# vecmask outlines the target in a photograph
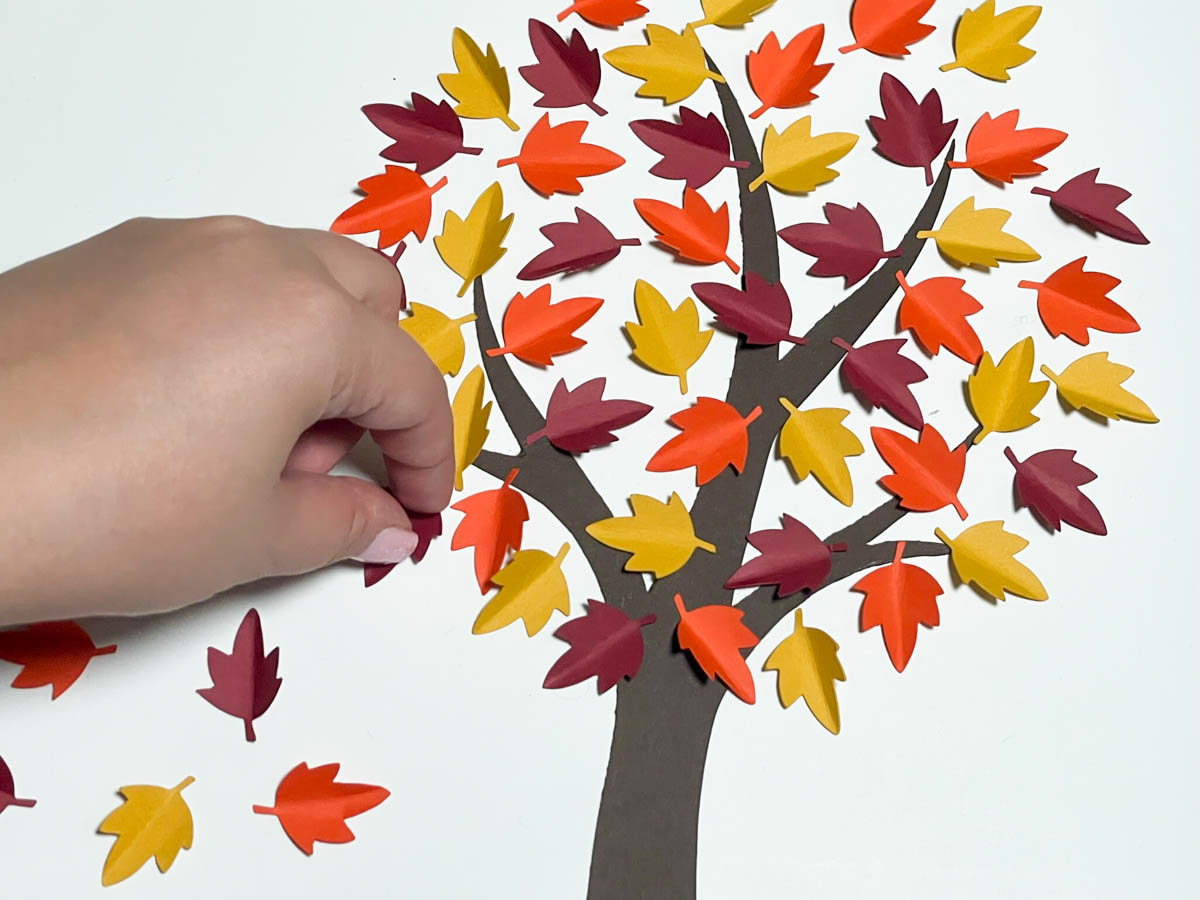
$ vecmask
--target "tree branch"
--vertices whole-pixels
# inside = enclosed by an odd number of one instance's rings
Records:
[[[473,310],[475,315],[476,335],[486,376],[500,410],[519,445],[523,447],[526,437],[545,426],[545,420],[512,371],[506,356],[489,356],[486,351],[500,346],[488,309],[482,277],[474,280]]]

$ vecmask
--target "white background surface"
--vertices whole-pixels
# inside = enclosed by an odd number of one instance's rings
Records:
[[[1023,123],[1069,131],[1041,183],[1054,187],[1091,166],[1135,193],[1125,208],[1155,241],[1146,249],[1093,238],[1060,223],[1024,183],[1001,191],[967,172],[954,173],[945,211],[967,196],[1015,211],[1010,228],[1041,251],[1043,261],[967,276],[986,309],[973,321],[995,354],[1030,332],[1055,371],[1086,350],[1047,337],[1019,278],[1040,278],[1079,255],[1125,280],[1115,297],[1136,313],[1144,332],[1092,341],[1138,371],[1129,385],[1155,408],[1163,423],[1097,425],[1045,399],[1039,426],[1010,438],[1019,455],[1069,445],[1102,477],[1088,489],[1111,526],[1106,541],[1069,530],[1052,538],[1009,502],[1010,472],[999,435],[971,455],[963,499],[975,520],[1003,517],[1034,543],[1022,556],[1050,588],[1050,602],[989,604],[964,588],[942,597],[942,628],[924,632],[903,676],[891,670],[877,632],[857,633],[858,596],[836,585],[805,606],[806,620],[836,637],[849,679],[840,689],[843,734],[832,738],[799,705],[782,711],[764,674],[756,708],[724,703],[712,740],[700,825],[700,897],[1179,897],[1195,895],[1196,736],[1195,465],[1188,447],[1194,436],[1195,238],[1194,14],[1171,3],[1050,3],[1028,42],[1040,52],[1004,86],[962,72],[941,73],[959,3],[940,0],[928,19],[939,27],[905,63],[831,51],[850,41],[845,0],[783,1],[745,31],[702,33],[748,110],[741,56],[774,27],[784,38],[818,20],[827,23],[825,59],[837,63],[811,110],[817,130],[854,130],[864,136],[835,181],[807,199],[774,198],[780,225],[817,218],[821,202],[867,202],[892,240],[904,230],[926,192],[920,175],[876,158],[863,119],[876,111],[879,73],[897,72],[916,93],[936,85],[963,138],[977,114],[1021,107]],[[451,556],[444,538],[417,570],[407,566],[364,594],[359,571],[348,566],[277,586],[250,588],[201,607],[150,621],[89,623],[97,641],[121,644],[52,705],[47,692],[0,689],[0,751],[37,807],[0,816],[0,858],[5,896],[95,897],[110,839],[93,835],[124,783],[174,784],[189,773],[197,843],[162,877],[149,866],[112,892],[128,897],[292,896],[581,898],[613,710],[590,686],[546,693],[540,679],[564,646],[546,631],[529,641],[518,627],[481,638],[469,634],[479,603],[467,556]],[[0,8],[0,267],[14,265],[135,215],[247,214],[282,224],[323,226],[350,201],[353,182],[377,170],[383,140],[357,112],[366,101],[404,102],[411,88],[440,99],[434,75],[449,68],[452,25],[495,44],[513,79],[514,117],[527,128],[535,95],[514,71],[529,60],[525,13],[552,20],[554,2],[213,2],[5,3]],[[571,383],[606,370],[616,395],[658,397],[664,414],[684,406],[670,382],[627,363],[619,326],[632,312],[632,279],[644,275],[678,303],[699,273],[646,246],[570,286],[609,301],[583,333],[592,343],[543,376],[516,362],[539,404],[561,374]],[[302,857],[272,820],[250,814],[298,761],[343,763],[343,777],[387,785],[392,799],[351,823],[359,840]],[[239,725],[199,700],[206,646],[226,648],[251,603],[262,611],[268,646],[282,646],[283,690],[248,746]],[[647,236],[629,201],[634,195],[678,199],[678,187],[644,174],[655,157],[629,134],[625,120],[662,115],[658,102],[631,100],[635,82],[606,68],[600,102],[611,111],[588,135],[628,156],[629,166],[587,186],[581,203],[624,234]],[[632,477],[672,429],[655,417],[586,463],[615,510],[631,489],[692,497],[687,475]],[[536,199],[511,168],[498,173],[517,219],[508,254],[489,279],[495,312],[515,288],[511,276],[544,245],[535,227],[568,217],[573,199]],[[496,122],[471,122],[467,138],[496,152],[452,163],[434,211],[464,210],[521,141]],[[765,528],[789,510],[823,533],[847,515],[812,482],[794,485],[782,463],[773,462],[755,524]],[[944,353],[917,392],[929,419],[951,438],[970,427],[959,389],[967,367]],[[411,298],[459,311],[456,282],[427,244],[405,257]],[[801,326],[839,299],[838,284],[803,277],[809,258],[781,249]],[[690,379],[698,392],[722,396],[732,340],[720,335]],[[872,452],[851,463],[862,511],[879,502],[882,465]],[[893,536],[928,538],[936,524],[958,533],[954,513],[910,517]],[[674,26],[698,16],[698,3],[652,0],[650,20]],[[851,426],[865,438],[871,419],[831,381],[812,402],[852,408]],[[555,549],[561,530],[537,508],[525,545]],[[595,588],[578,551],[567,559],[576,611]],[[640,40],[640,22],[616,35],[581,26],[600,49]],[[790,628],[790,617],[750,658],[754,670]],[[951,274],[930,247],[913,274]],[[725,175],[704,194],[733,199],[734,178]],[[688,102],[704,112],[717,106],[708,86]],[[893,305],[868,336],[891,334]],[[785,126],[798,115],[783,110],[761,119]],[[495,418],[493,447],[512,447]],[[948,586],[944,560],[929,567]],[[476,471],[468,490],[492,485]]]

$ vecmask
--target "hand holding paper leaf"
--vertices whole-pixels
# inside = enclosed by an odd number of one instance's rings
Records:
[[[814,717],[832,734],[840,732],[840,717],[835,687],[835,681],[845,681],[845,673],[837,657],[838,644],[825,631],[804,626],[801,608],[795,610],[793,634],[783,639],[766,660],[763,669],[777,671],[777,690],[782,705],[785,709],[802,697]]]

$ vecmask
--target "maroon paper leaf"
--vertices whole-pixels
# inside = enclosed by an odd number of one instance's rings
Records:
[[[583,383],[573,390],[568,388],[564,379],[560,379],[553,391],[548,403],[545,427],[529,435],[525,443],[530,444],[544,437],[559,449],[569,453],[581,453],[615,442],[618,437],[611,432],[640,420],[652,410],[651,406],[637,401],[618,399],[602,399],[607,379],[600,377]]]
[[[728,578],[724,585],[725,589],[733,589],[777,584],[777,596],[782,598],[806,589],[813,590],[821,586],[830,574],[832,566],[832,551],[845,551],[845,544],[826,545],[804,524],[785,513],[782,518],[783,528],[757,531],[748,535],[748,542],[760,551],[761,555],[746,562]]]
[[[655,622],[657,617],[651,613],[635,621],[617,607],[597,600],[588,599],[585,615],[566,621],[553,634],[572,645],[550,668],[543,683],[544,688],[557,689],[580,683],[593,676],[597,678],[598,693],[603,694],[624,678],[632,679],[640,668],[645,644],[640,629]]]
[[[23,799],[15,797],[15,784],[11,771],[1,756],[0,759],[0,814],[9,806],[31,808],[36,805],[36,801],[31,799]]]
[[[482,148],[464,147],[462,124],[449,103],[445,101],[437,104],[420,94],[412,93],[411,98],[412,108],[383,103],[371,104],[362,107],[362,111],[374,126],[395,142],[379,153],[381,157],[398,163],[413,163],[418,174],[424,174],[437,168],[459,153],[474,155],[482,154]]]
[[[417,546],[409,558],[414,564],[418,563],[424,558],[433,539],[441,535],[443,526],[441,514],[422,514],[410,512],[408,514],[412,528],[418,538]],[[368,588],[379,582],[395,568],[397,564],[379,564],[365,563],[363,568],[364,586]]]
[[[1014,485],[1018,505],[1029,508],[1038,520],[1051,531],[1060,531],[1063,522],[1083,531],[1101,536],[1107,534],[1107,528],[1099,511],[1094,504],[1079,488],[1095,480],[1098,476],[1092,471],[1074,460],[1076,451],[1064,449],[1047,450],[1034,454],[1023,462],[1018,460],[1011,448],[1005,448],[1005,455],[1015,468]]]
[[[789,334],[792,321],[791,301],[782,283],[769,283],[755,272],[746,271],[743,290],[722,283],[704,282],[691,285],[695,297],[716,314],[717,322],[725,328],[743,335],[747,344],[765,346],[785,341],[803,345],[806,339]]]
[[[841,364],[841,375],[845,382],[867,405],[884,409],[902,423],[918,431],[924,424],[923,414],[908,385],[925,380],[929,376],[918,363],[901,355],[899,351],[907,342],[906,338],[881,340],[855,348],[839,337],[831,342],[847,352]]]
[[[664,157],[649,170],[651,174],[667,180],[683,180],[691,188],[698,189],[711,181],[726,168],[748,168],[749,162],[731,160],[729,137],[720,119],[711,112],[706,118],[686,107],[679,107],[679,123],[653,119],[637,120],[630,123],[630,128],[640,140]]]
[[[246,740],[252,742],[256,739],[252,723],[271,706],[282,683],[277,674],[279,647],[264,656],[264,644],[260,618],[256,609],[251,609],[246,614],[238,630],[231,653],[226,654],[212,647],[208,648],[208,670],[213,682],[213,687],[197,690],[198,694],[214,706],[230,715],[243,720]]]
[[[641,241],[635,238],[618,240],[598,219],[580,208],[575,208],[576,222],[551,223],[538,229],[553,245],[529,262],[517,275],[518,279],[531,281],[544,279],[554,274],[575,272],[595,268],[615,258],[623,247],[640,245]]]
[[[926,185],[933,185],[932,164],[947,144],[959,120],[943,121],[943,112],[940,97],[935,89],[931,89],[919,104],[900,80],[885,72],[880,81],[880,97],[884,117],[870,116],[867,122],[877,140],[876,150],[887,159],[901,166],[925,169]]]
[[[543,95],[534,105],[540,108],[568,108],[584,104],[598,115],[606,115],[606,111],[596,104],[594,99],[601,81],[601,66],[598,52],[590,47],[577,29],[573,31],[569,40],[564,40],[551,26],[532,18],[528,22],[529,39],[538,63],[520,67],[519,71],[524,80]]]
[[[1135,244],[1150,244],[1149,240],[1134,222],[1116,208],[1131,197],[1131,193],[1119,186],[1096,182],[1100,169],[1096,168],[1072,178],[1056,191],[1040,187],[1033,188],[1032,193],[1050,198],[1051,206],[1064,218],[1091,232],[1099,232],[1119,240]]]
[[[867,208],[860,203],[853,209],[828,202],[823,208],[827,223],[799,223],[780,230],[779,235],[786,243],[803,253],[816,257],[816,262],[808,269],[807,274],[818,277],[842,277],[847,288],[868,276],[881,259],[897,257],[901,252],[898,248],[888,251],[884,249],[882,233],[877,221]]]

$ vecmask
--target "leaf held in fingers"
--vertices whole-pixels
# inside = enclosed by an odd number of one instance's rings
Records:
[[[791,301],[782,283],[769,283],[755,272],[747,271],[744,277],[744,288],[740,289],[720,283],[704,282],[691,285],[696,298],[716,314],[716,321],[726,329],[743,335],[747,344],[763,346],[785,342],[804,344],[806,339],[790,334],[792,311]]]
[[[1141,328],[1131,314],[1108,297],[1108,293],[1120,285],[1121,280],[1099,271],[1085,272],[1086,255],[1056,270],[1044,283],[1022,280],[1017,287],[1037,290],[1037,304],[1039,315],[1052,338],[1064,334],[1071,340],[1086,346],[1090,340],[1088,329],[1117,334],[1136,332]]]
[[[915,429],[920,429],[924,423],[923,414],[909,386],[929,377],[919,364],[899,353],[907,341],[903,338],[882,340],[855,348],[838,338],[832,342],[847,352],[841,364],[841,376],[849,387],[867,406],[884,409],[899,421]]]
[[[510,89],[506,69],[501,66],[491,44],[483,52],[467,32],[455,27],[452,38],[452,50],[457,72],[438,75],[438,81],[447,94],[457,101],[454,111],[459,117],[474,119],[499,119],[514,131],[518,130],[517,124],[509,117]]]
[[[257,814],[276,816],[285,833],[300,850],[310,856],[313,852],[315,842],[342,844],[352,842],[356,837],[346,824],[346,819],[359,815],[379,805],[391,794],[387,789],[374,785],[335,781],[340,768],[340,763],[332,763],[311,768],[303,761],[285,775],[277,788],[273,806],[254,805],[252,809]]]
[[[1129,191],[1115,185],[1098,182],[1099,168],[1077,175],[1055,191],[1039,187],[1033,188],[1032,193],[1049,197],[1051,206],[1065,218],[1089,231],[1101,233],[1120,241],[1141,245],[1150,244],[1149,240],[1137,225],[1117,208],[1132,196]]]
[[[479,492],[456,502],[451,508],[462,513],[464,517],[456,528],[451,543],[451,551],[470,547],[474,547],[474,571],[481,593],[485,593],[491,585],[492,577],[504,566],[509,550],[520,551],[524,524],[530,518],[524,496],[511,485],[519,470],[513,469],[498,488]]]
[[[431,186],[418,174],[404,167],[387,165],[383,174],[374,175],[359,182],[358,186],[365,196],[340,214],[330,227],[333,232],[346,235],[378,232],[378,248],[383,249],[399,243],[412,233],[420,242],[425,239],[432,213],[432,195],[448,183],[444,177]]]
[[[851,28],[855,39],[854,43],[840,48],[840,52],[847,53],[861,48],[880,56],[901,57],[909,55],[911,45],[923,39],[935,30],[934,26],[920,22],[921,17],[927,13],[933,4],[933,0],[854,0],[851,11]]]
[[[724,401],[707,397],[699,397],[694,405],[670,416],[669,421],[681,429],[682,433],[672,438],[653,455],[645,467],[649,472],[664,472],[696,467],[696,485],[703,485],[717,477],[729,465],[740,475],[744,467],[748,446],[747,428],[761,413],[761,408],[756,406],[744,417],[732,406]]]
[[[432,541],[441,535],[443,526],[441,513],[427,514],[417,513],[409,511],[408,515],[412,529],[416,533],[418,540],[416,547],[409,558],[413,564],[419,563],[425,556]],[[380,582],[395,568],[397,564],[379,564],[365,563],[363,567],[364,587],[369,588]]]
[[[617,606],[596,600],[588,600],[585,615],[567,621],[554,632],[554,636],[570,644],[570,648],[556,661],[548,672],[543,683],[545,689],[558,689],[581,683],[591,677],[597,677],[597,694],[603,694],[623,679],[633,679],[640,668],[644,651],[644,641],[640,629],[656,622],[656,615],[650,614],[638,620],[631,619]]]
[[[995,0],[985,0],[977,9],[964,11],[954,34],[955,60],[940,67],[943,72],[963,67],[984,78],[999,81],[1008,81],[1010,77],[1008,70],[1026,63],[1035,55],[1035,51],[1019,43],[1038,21],[1042,7],[1032,5],[1018,6],[999,14],[995,10]]]
[[[873,570],[857,581],[850,589],[865,594],[860,611],[860,631],[865,632],[874,627],[880,627],[889,657],[897,673],[905,670],[914,650],[920,624],[932,629],[940,623],[937,597],[944,592],[934,577],[920,567],[905,563],[902,558],[906,542],[899,541],[891,564]]]
[[[1123,419],[1154,424],[1159,420],[1145,402],[1121,386],[1135,371],[1131,368],[1108,360],[1108,352],[1098,352],[1079,358],[1057,375],[1044,365],[1041,372],[1055,383],[1059,397],[1074,409],[1085,410],[1113,420]]]
[[[842,277],[847,288],[867,277],[881,260],[901,255],[899,248],[889,251],[884,248],[882,233],[877,221],[867,208],[860,203],[852,209],[830,202],[822,207],[827,223],[800,223],[785,227],[779,231],[779,237],[792,247],[817,259],[806,273],[815,277]]]
[[[826,545],[805,524],[784,513],[781,528],[761,530],[748,535],[747,542],[759,551],[760,555],[744,563],[723,584],[729,590],[768,585],[777,585],[777,597],[783,598],[804,590],[814,591],[825,583],[831,572],[833,547]]]
[[[880,484],[897,497],[901,507],[912,511],[929,512],[952,506],[964,521],[968,516],[957,495],[964,476],[967,447],[965,443],[951,451],[937,429],[927,424],[922,429],[917,442],[897,432],[878,427],[871,428],[871,435],[877,451],[894,473],[880,478]]]
[[[681,569],[698,548],[715,554],[715,546],[696,536],[689,511],[678,494],[673,492],[666,503],[644,495],[632,494],[629,499],[633,515],[603,519],[587,526],[586,531],[593,538],[609,547],[632,554],[623,567],[627,572],[650,572],[656,578],[663,578]]]
[[[545,627],[555,609],[567,616],[570,610],[568,587],[561,565],[569,549],[569,544],[563,544],[556,556],[534,549],[521,550],[514,554],[510,562],[491,578],[499,590],[481,610],[472,628],[474,634],[489,633],[514,623],[519,619],[523,622],[527,635],[531,637]]]
[[[575,208],[576,222],[551,223],[538,229],[553,245],[532,259],[517,275],[519,280],[538,281],[556,274],[567,274],[597,267],[617,257],[623,247],[640,245],[641,241],[634,238],[618,239],[596,218],[582,209]]]
[[[153,857],[160,872],[166,873],[182,850],[190,849],[193,841],[193,821],[190,811],[180,792],[195,781],[190,775],[173,788],[145,785],[124,786],[118,791],[126,800],[105,818],[98,829],[99,833],[116,836],[102,869],[101,884],[106,887],[128,879]]]
[[[730,140],[722,122],[713,112],[705,118],[687,107],[679,107],[680,123],[653,119],[630,121],[630,128],[639,139],[663,158],[650,169],[650,174],[668,180],[684,180],[687,186],[697,190],[711,181],[727,167],[744,168],[749,164],[730,159]]]
[[[728,256],[729,221],[727,203],[714,211],[697,191],[685,187],[681,207],[675,207],[666,202],[652,199],[634,199],[635,208],[644,221],[656,231],[655,239],[684,259],[703,264],[725,263],[736,275],[740,266]]]
[[[507,251],[502,245],[513,222],[513,214],[503,217],[504,198],[500,184],[494,183],[481,193],[464,220],[450,210],[445,214],[442,234],[434,238],[435,246],[444,263],[464,280],[457,296],[463,296],[473,281],[485,273],[502,258]]]
[[[693,301],[688,297],[673,310],[661,293],[646,281],[640,279],[635,283],[634,300],[638,322],[625,322],[625,328],[633,346],[633,357],[651,370],[680,379],[680,394],[687,394],[687,371],[700,357],[708,346],[713,334],[713,329],[700,329],[698,312]]]
[[[834,132],[817,135],[811,133],[811,117],[805,116],[786,128],[781,134],[773,125],[769,126],[763,138],[762,157],[763,173],[748,186],[752,192],[766,182],[782,192],[796,194],[812,192],[818,186],[834,180],[840,173],[830,166],[848,154],[858,141],[856,133]]]
[[[380,152],[380,156],[392,162],[413,164],[417,173],[423,175],[441,166],[458,154],[480,155],[481,148],[464,146],[461,121],[447,101],[436,103],[415,91],[411,96],[411,108],[393,104],[379,103],[363,106],[362,112],[374,126],[394,142]]]
[[[565,380],[560,379],[551,395],[547,408],[545,427],[525,438],[528,445],[544,437],[560,451],[579,454],[615,442],[618,438],[613,432],[640,420],[652,410],[651,406],[637,401],[602,397],[607,382],[603,376],[583,383],[573,390],[567,387]]]
[[[548,112],[535,124],[526,137],[518,156],[500,160],[498,166],[516,164],[522,177],[531,188],[547,197],[556,193],[578,195],[584,190],[579,178],[608,173],[624,164],[624,158],[600,146],[583,142],[582,138],[587,126],[585,121],[564,122],[556,126],[550,125]]]
[[[493,402],[483,403],[484,376],[481,367],[475,366],[464,378],[455,394],[452,404],[453,428],[453,442],[455,454],[455,490],[463,490],[463,473],[475,461],[489,434],[487,425]]]
[[[802,106],[817,98],[812,89],[827,76],[833,63],[815,64],[824,38],[824,25],[818,24],[802,30],[782,48],[774,31],[768,33],[756,51],[751,51],[747,57],[747,72],[751,86],[761,105],[749,114],[753,120],[772,108],[789,109]]]
[[[443,375],[457,375],[461,368],[465,355],[465,343],[461,333],[462,326],[475,320],[473,312],[453,320],[435,308],[412,301],[409,316],[399,321],[398,326],[413,338]]]
[[[504,343],[502,347],[487,349],[487,356],[493,357],[510,353],[525,362],[537,366],[551,366],[554,357],[573,351],[585,345],[586,341],[575,336],[574,331],[588,321],[604,303],[601,298],[579,297],[551,303],[551,285],[544,285],[526,295],[517,292],[506,309],[502,324]]]
[[[704,51],[694,28],[690,26],[677,33],[668,28],[650,23],[645,29],[646,45],[635,45],[619,47],[604,53],[603,59],[619,71],[644,81],[636,92],[637,96],[657,98],[668,104],[684,100],[697,90],[709,79],[724,84],[723,76],[709,70]]]
[[[972,365],[976,365],[984,352],[977,332],[967,321],[968,317],[982,310],[981,304],[964,290],[965,280],[951,277],[934,277],[910,286],[902,272],[897,272],[897,278],[904,293],[898,311],[898,328],[910,330],[917,343],[931,356],[936,356],[942,347]]]
[[[1049,386],[1049,381],[1033,382],[1034,348],[1032,338],[1027,337],[1008,350],[997,365],[993,362],[989,353],[983,353],[975,372],[968,377],[967,388],[971,409],[981,427],[973,442],[978,443],[990,433],[1006,433],[1020,430],[1040,421],[1033,411],[1044,396]]]
[[[846,461],[848,457],[861,455],[864,451],[862,443],[843,423],[849,411],[833,408],[799,410],[785,398],[779,400],[789,414],[779,433],[779,451],[789,464],[796,478],[801,481],[812,474],[833,497],[846,506],[851,506],[853,501],[853,485]]]
[[[886,72],[881,79],[879,91],[884,117],[870,116],[868,123],[877,140],[875,149],[884,157],[900,166],[924,169],[926,186],[934,184],[932,165],[949,141],[959,120],[944,121],[940,95],[932,88],[919,103],[903,83]]]
[[[231,653],[227,654],[212,647],[208,649],[207,665],[213,686],[196,691],[200,696],[218,709],[243,721],[246,740],[252,743],[256,739],[253,722],[269,709],[278,693],[282,680],[278,675],[279,650],[278,646],[266,655],[260,617],[256,609],[250,609],[244,617],[237,631]]]
[[[1068,135],[1064,132],[1048,128],[1017,128],[1020,111],[1015,109],[993,118],[986,112],[974,124],[966,142],[966,158],[963,162],[949,161],[949,168],[972,168],[979,176],[1001,183],[1011,183],[1015,177],[1038,175],[1047,168],[1036,161],[1063,143]]]
[[[952,539],[939,529],[935,529],[936,536],[950,548],[951,562],[961,581],[975,584],[984,592],[997,600],[1005,600],[1005,592],[1037,601],[1045,601],[1048,596],[1043,584],[1030,569],[1015,559],[1015,555],[1028,546],[1028,541],[1003,529],[1004,522],[998,520],[978,523],[967,528],[956,538]]]
[[[845,681],[844,671],[837,657],[838,644],[824,631],[804,625],[802,611],[798,608],[795,612],[793,633],[781,641],[766,660],[763,669],[777,671],[777,691],[783,708],[789,707],[802,697],[810,711],[820,724],[833,734],[840,732],[840,716],[835,687],[835,681]]]
[[[1079,530],[1098,535],[1107,535],[1107,529],[1099,510],[1079,488],[1097,479],[1095,473],[1075,460],[1075,451],[1064,449],[1047,450],[1034,454],[1024,461],[1019,461],[1011,449],[1006,447],[1005,455],[1015,468],[1014,485],[1018,505],[1029,508],[1036,518],[1051,531],[1060,531],[1063,521]]]
[[[952,260],[964,266],[997,267],[1001,261],[1024,262],[1040,259],[1040,255],[1027,243],[1002,230],[1012,214],[1004,210],[994,208],[976,209],[974,205],[975,197],[970,197],[965,200],[948,215],[938,230],[918,231],[916,236],[920,239],[934,239],[940,251]]]
[[[52,687],[51,700],[56,699],[75,683],[94,657],[115,653],[116,645],[96,646],[84,629],[73,621],[54,621],[33,624],[0,633],[0,659],[23,667],[10,684],[15,688],[38,688],[48,685]]]
[[[581,105],[587,106],[599,116],[607,113],[594,101],[602,79],[599,53],[591,48],[578,30],[573,30],[569,40],[565,40],[551,26],[532,18],[528,23],[529,39],[538,63],[520,67],[518,71],[526,82],[543,95],[533,104],[539,108],[568,108]]]
[[[687,610],[680,594],[675,594],[674,600],[679,616],[676,634],[680,649],[689,653],[708,678],[719,678],[739,699],[748,704],[755,703],[755,687],[752,675],[741,651],[755,647],[759,640],[742,621],[743,611],[727,605],[706,605]]]

